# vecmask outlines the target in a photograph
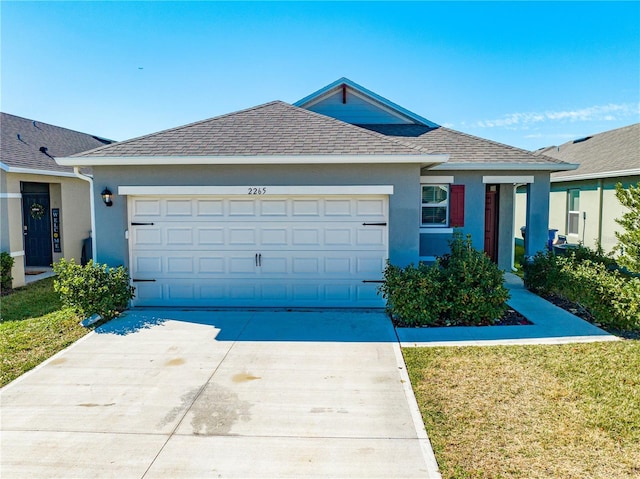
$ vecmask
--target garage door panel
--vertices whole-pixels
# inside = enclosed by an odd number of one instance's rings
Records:
[[[261,200],[259,204],[260,204],[260,212],[261,216],[274,216],[283,217],[289,215],[288,202],[284,199],[279,200]]]
[[[218,277],[222,275],[260,279],[270,278],[281,279],[297,274],[305,276],[311,274],[319,280],[344,278],[376,280],[381,278],[385,259],[378,251],[360,252],[358,257],[354,258],[351,251],[297,251],[293,250],[265,251],[261,253],[247,252],[230,255],[226,252],[190,251],[173,252],[160,250],[153,252],[140,252],[135,255],[131,268],[131,272],[134,278],[142,279],[193,278],[197,280],[201,277]]]
[[[173,198],[131,197],[130,202],[130,237],[132,277],[138,280],[135,304],[141,306],[239,306],[364,307],[381,306],[385,303],[377,293],[378,284],[365,282],[380,280],[387,256],[387,197],[321,197],[219,198],[215,197]]]
[[[196,236],[197,240],[196,245],[201,246],[224,245],[226,241],[225,238],[225,228],[221,227],[196,227]]]
[[[228,200],[228,215],[231,216],[243,216],[243,217],[256,215],[256,202],[252,200]]]
[[[360,200],[356,200],[356,215],[360,216],[369,217],[383,217],[385,214],[385,201],[382,199],[362,199]]]
[[[370,307],[380,305],[381,297],[377,293],[378,284],[372,283],[358,283],[342,280],[320,283],[315,280],[299,280],[288,282],[266,282],[249,284],[245,281],[231,278],[218,280],[204,279],[197,282],[184,279],[159,280],[153,283],[137,283],[136,298],[136,306],[157,306],[161,304],[167,306],[205,306],[228,307],[238,306],[247,307],[289,307],[293,306],[304,307]]]
[[[166,246],[174,246],[176,245],[181,246],[191,246],[194,244],[193,231],[192,227],[180,227],[172,226],[166,228]]]
[[[198,217],[206,217],[208,220],[212,217],[218,217],[224,215],[224,201],[220,199],[221,200],[203,200],[195,200],[195,207],[196,205],[195,214]]]
[[[163,250],[185,250],[183,249],[212,251],[223,250],[247,250],[251,251],[262,248],[274,250],[285,248],[316,250],[320,249],[343,250],[351,250],[356,246],[361,249],[378,249],[385,252],[387,248],[386,226],[362,226],[362,224],[347,224],[337,227],[332,226],[322,227],[310,223],[292,226],[205,226],[179,226],[173,223],[159,222],[151,226],[131,226],[133,247],[137,250],[156,249],[161,246]]]
[[[189,199],[169,199],[165,201],[166,209],[166,217],[178,216],[182,217],[187,216],[192,216],[193,214],[192,208],[193,204],[193,201]]]
[[[157,199],[134,199],[133,204],[133,215],[139,217],[156,217],[160,216],[161,212],[161,200]]]

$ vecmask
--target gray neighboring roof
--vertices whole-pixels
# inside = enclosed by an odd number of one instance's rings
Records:
[[[6,113],[0,113],[0,128],[1,132],[0,151],[0,161],[3,165],[3,169],[20,168],[56,172],[72,172],[72,168],[58,165],[52,157],[63,156],[69,156],[84,151],[93,149],[111,141],[98,137],[45,123],[24,118]],[[41,146],[47,148],[46,152],[51,156],[40,151]]]
[[[634,175],[640,175],[640,122],[632,125],[608,131],[565,143],[559,146],[553,146],[538,150],[534,154],[539,155],[543,154],[561,160],[580,164],[577,170],[552,174],[552,181],[561,178],[571,180],[577,180],[583,178],[599,178]]]
[[[192,157],[196,156],[217,157],[242,156],[347,155],[422,155],[432,153],[418,145],[370,132],[344,122],[278,101],[274,101],[251,108],[106,146],[73,156],[82,158],[103,157],[160,157],[177,156]]]
[[[413,143],[435,153],[446,153],[450,155],[449,160],[438,169],[444,169],[453,164],[511,164],[532,165],[539,166],[548,165],[553,169],[571,168],[573,166],[562,161],[540,154],[536,155],[528,151],[471,135],[443,127],[432,128],[420,125],[401,125],[385,124],[383,125],[359,125],[363,128],[369,129],[394,138],[402,138],[406,141]]]

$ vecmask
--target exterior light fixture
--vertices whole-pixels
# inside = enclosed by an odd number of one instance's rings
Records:
[[[109,189],[105,187],[101,194],[102,198],[104,202],[107,207],[111,207],[113,204],[112,200],[113,194]]]

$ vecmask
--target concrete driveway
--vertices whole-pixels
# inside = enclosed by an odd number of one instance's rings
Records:
[[[81,477],[152,478],[256,477],[396,477],[438,477],[437,470],[408,380],[393,327],[381,312],[204,311],[134,310],[102,327],[1,390],[1,478]]]

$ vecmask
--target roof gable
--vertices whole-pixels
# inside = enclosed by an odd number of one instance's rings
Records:
[[[102,146],[111,141],[99,137],[5,113],[0,113],[1,138],[0,145],[0,161],[4,170],[9,171],[17,169],[40,170],[44,172],[69,172],[73,169],[58,165],[52,157],[67,156]]]
[[[348,79],[343,77],[298,101],[293,105],[352,124],[415,124],[433,127],[438,125],[400,106]]]

